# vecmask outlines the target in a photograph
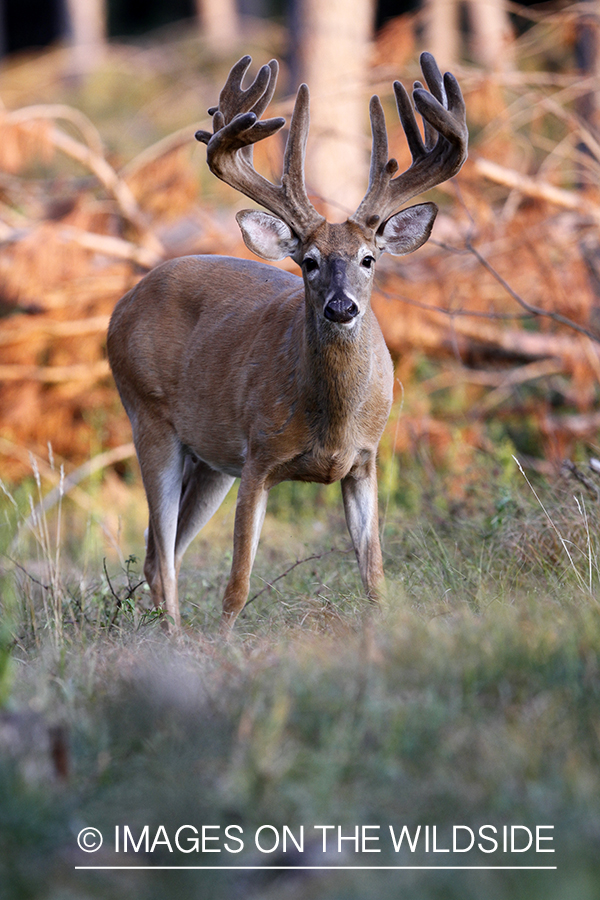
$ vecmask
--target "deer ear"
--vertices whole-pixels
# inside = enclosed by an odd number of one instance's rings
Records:
[[[293,256],[299,246],[299,240],[284,221],[277,217],[258,210],[241,210],[236,215],[236,219],[241,230],[245,244],[251,251],[262,258],[269,260],[280,260],[288,256]]]
[[[382,229],[376,236],[376,243],[381,252],[388,252],[394,255],[405,255],[417,249],[425,243],[429,238],[438,209],[435,203],[428,202],[404,209],[387,220]]]

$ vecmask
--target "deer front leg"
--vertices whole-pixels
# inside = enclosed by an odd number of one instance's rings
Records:
[[[353,544],[362,580],[368,597],[372,600],[378,601],[384,593],[385,586],[382,557],[379,534],[376,466],[374,456],[364,469],[357,473],[351,473],[342,480],[341,484],[346,520]]]
[[[237,500],[234,530],[232,567],[223,602],[223,610],[221,622],[221,631],[226,634],[230,631],[248,596],[250,576],[265,515],[268,495],[263,478],[259,478],[247,466],[243,469]]]
[[[134,433],[134,438],[149,508],[149,523],[144,574],[150,588],[151,598],[156,608],[163,608],[173,621],[176,630],[181,626],[177,588],[177,574],[175,562],[175,548],[183,471],[183,453],[178,439],[163,422],[142,423],[138,419]]]

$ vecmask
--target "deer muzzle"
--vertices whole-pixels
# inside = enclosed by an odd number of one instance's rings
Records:
[[[346,324],[352,321],[359,313],[359,309],[355,301],[350,297],[343,293],[336,293],[326,303],[323,313],[325,318],[332,322],[340,324]]]

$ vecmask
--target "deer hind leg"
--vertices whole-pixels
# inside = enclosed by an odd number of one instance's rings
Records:
[[[263,480],[250,473],[246,468],[242,473],[237,502],[234,529],[234,539],[232,567],[223,602],[223,610],[221,622],[221,630],[224,634],[229,632],[248,597],[250,576],[266,511],[268,493]]]
[[[187,456],[185,460],[183,480],[180,500],[175,548],[175,569],[178,576],[183,556],[190,543],[203,526],[207,523],[220,506],[235,480],[232,476],[216,471],[201,460]]]
[[[134,437],[149,508],[149,522],[144,573],[149,586],[152,600],[156,608],[163,608],[173,621],[176,630],[181,626],[177,591],[177,574],[175,564],[175,550],[178,515],[182,485],[184,455],[179,440],[173,432],[155,422],[142,424],[137,420],[134,431]]]
[[[373,458],[364,474],[357,475],[351,473],[342,480],[341,485],[347,524],[352,540],[362,580],[368,597],[376,601],[380,599],[385,590],[382,556],[379,535],[377,485],[375,462]]]

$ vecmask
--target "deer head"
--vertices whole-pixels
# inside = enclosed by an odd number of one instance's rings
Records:
[[[393,83],[398,112],[413,159],[410,168],[399,175],[397,160],[389,159],[385,118],[380,99],[373,95],[369,106],[373,139],[368,190],[355,213],[344,223],[332,226],[317,212],[309,200],[304,181],[304,163],[309,123],[309,91],[305,84],[298,89],[285,152],[281,184],[272,184],[253,169],[252,146],[284,127],[284,118],[260,119],[274,93],[279,68],[275,59],[261,68],[252,84],[246,90],[241,85],[252,59],[245,55],[232,69],[216,106],[208,111],[213,117],[213,133],[198,130],[196,138],[207,145],[207,161],[212,173],[270,211],[243,210],[236,217],[247,247],[263,259],[276,260],[289,256],[302,267],[307,305],[322,328],[341,326],[350,333],[360,321],[368,307],[376,261],[384,251],[398,256],[413,252],[429,238],[437,212],[435,203],[424,203],[398,211],[404,202],[457,174],[466,158],[468,139],[463,98],[456,79],[448,72],[443,78],[431,53],[421,54],[421,66],[429,91],[419,82],[414,84],[413,103],[423,119],[424,137],[420,132],[408,94],[400,82]]]

